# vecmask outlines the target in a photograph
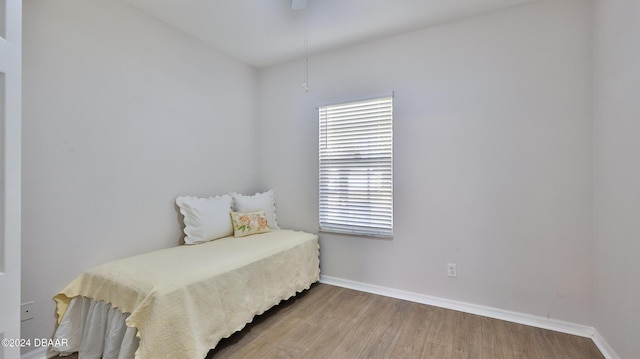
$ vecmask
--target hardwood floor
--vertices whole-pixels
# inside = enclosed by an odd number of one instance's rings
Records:
[[[590,339],[445,309],[356,291],[323,284],[316,284],[311,289],[257,317],[241,331],[220,342],[216,349],[210,351],[205,359],[331,359],[382,358],[487,359],[519,358],[526,359],[599,359],[604,358]]]
[[[532,359],[573,358],[580,359],[603,358],[594,343],[589,339],[489,318],[351,290],[318,283],[294,300],[287,301],[258,317],[242,331],[220,342],[217,348],[209,352],[206,359],[247,358],[292,358],[319,359],[334,358],[338,359],[371,358],[467,358],[482,359],[523,358]]]

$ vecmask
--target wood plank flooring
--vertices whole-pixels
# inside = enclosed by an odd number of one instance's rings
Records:
[[[364,358],[383,359],[387,358],[480,359],[600,359],[604,358],[590,339],[445,309],[356,291],[324,284],[315,284],[311,289],[257,317],[241,331],[220,342],[216,349],[210,351],[205,359],[349,359]],[[68,359],[77,359],[75,355]]]
[[[242,331],[220,342],[217,348],[209,352],[206,359],[256,358],[303,359],[406,358],[486,359],[519,358],[534,359],[538,358],[549,359],[557,358],[594,359],[604,358],[593,342],[589,339],[484,317],[351,290],[323,284],[316,284],[309,290],[258,317]]]

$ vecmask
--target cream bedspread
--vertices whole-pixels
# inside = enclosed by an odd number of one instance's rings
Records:
[[[131,313],[126,322],[127,326],[137,328],[140,342],[135,358],[202,358],[222,339],[241,329],[257,315],[310,286],[319,279],[319,252],[318,237],[312,234],[288,230],[277,230],[271,232],[239,238],[227,237],[203,244],[174,247],[107,263],[80,275],[55,297],[59,323],[73,297],[82,296],[109,303],[124,313]]]

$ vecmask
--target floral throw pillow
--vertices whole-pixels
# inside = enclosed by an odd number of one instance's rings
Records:
[[[271,231],[267,223],[266,211],[262,210],[259,211],[247,212],[231,212],[231,216],[234,233],[234,237],[240,237]]]

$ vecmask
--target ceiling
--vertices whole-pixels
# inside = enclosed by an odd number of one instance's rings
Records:
[[[207,43],[220,50],[254,67],[263,67],[305,57],[305,23],[308,27],[308,47],[311,54],[390,36],[467,17],[473,16],[529,2],[534,0],[308,0],[305,10],[291,10],[291,0],[122,0],[144,12]]]

